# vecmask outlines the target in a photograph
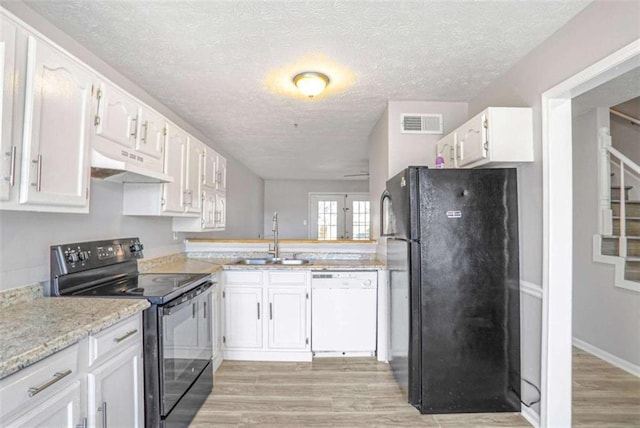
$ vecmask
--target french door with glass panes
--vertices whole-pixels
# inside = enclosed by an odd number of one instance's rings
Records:
[[[309,193],[309,235],[309,239],[327,240],[348,239],[363,240],[370,239],[370,208],[369,195],[365,193]]]

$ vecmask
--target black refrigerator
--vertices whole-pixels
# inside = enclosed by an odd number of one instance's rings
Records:
[[[423,413],[520,412],[520,360],[519,261],[517,211],[516,169],[429,169],[425,167],[409,167],[388,181],[381,199],[381,236],[387,236],[387,261],[390,277],[390,362],[394,376],[407,396],[408,401]]]

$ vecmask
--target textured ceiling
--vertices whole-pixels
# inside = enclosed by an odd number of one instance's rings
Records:
[[[367,137],[390,100],[467,101],[585,7],[589,1],[351,1],[120,1],[46,1],[26,1],[32,8],[98,55],[210,138],[214,145],[222,148],[264,178],[293,179],[340,179],[346,174],[368,169]],[[333,80],[324,94],[311,100],[297,94],[289,81],[296,73],[309,69],[325,72]]]

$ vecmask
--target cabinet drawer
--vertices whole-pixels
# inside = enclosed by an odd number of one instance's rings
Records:
[[[261,285],[263,281],[262,271],[258,270],[254,271],[228,271],[224,272],[225,276],[225,283],[228,284],[251,285]]]
[[[141,341],[142,333],[142,328],[139,313],[120,322],[105,330],[94,335],[89,336],[89,366],[91,366],[104,357],[114,352],[125,349],[132,344]]]
[[[79,344],[75,344],[50,356],[45,359],[14,374],[0,381],[0,401],[1,405],[0,426],[4,426],[5,422],[10,418],[28,410],[50,398],[75,381],[78,377]]]
[[[267,272],[269,285],[306,285],[308,281],[308,271],[270,271]]]

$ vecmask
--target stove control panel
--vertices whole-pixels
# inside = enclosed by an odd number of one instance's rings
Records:
[[[120,239],[86,242],[51,246],[51,272],[60,275],[79,272],[132,260],[143,258],[143,246],[138,238],[128,238],[124,239]]]

